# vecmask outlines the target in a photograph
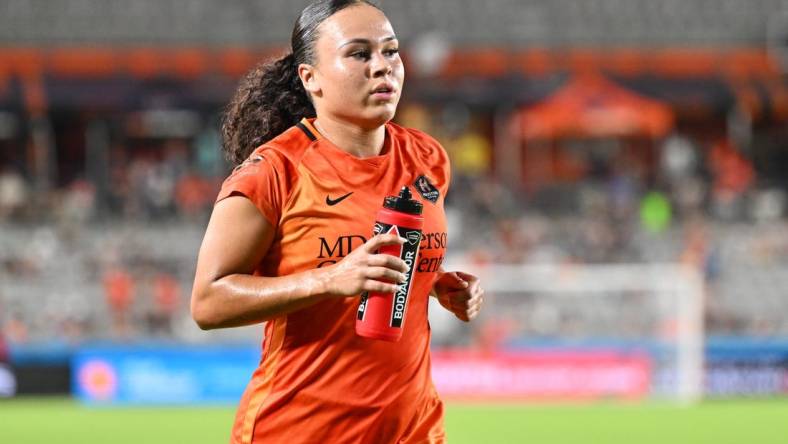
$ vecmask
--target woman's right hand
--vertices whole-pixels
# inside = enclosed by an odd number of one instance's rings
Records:
[[[339,297],[355,296],[367,291],[387,293],[396,292],[399,283],[405,283],[405,274],[409,268],[399,257],[377,252],[381,247],[392,245],[401,245],[406,241],[395,234],[380,234],[373,237],[360,247],[354,250],[336,264],[324,268],[325,293],[330,296]]]

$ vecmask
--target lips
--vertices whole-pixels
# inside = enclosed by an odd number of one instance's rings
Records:
[[[371,94],[375,96],[386,97],[391,96],[397,91],[391,83],[386,82],[378,85],[372,90]]]

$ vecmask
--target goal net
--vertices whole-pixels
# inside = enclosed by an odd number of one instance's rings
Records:
[[[439,391],[449,397],[567,398],[588,397],[657,397],[692,403],[702,396],[703,370],[703,282],[696,270],[676,264],[555,265],[533,266],[449,264],[443,267],[448,270],[468,270],[481,278],[486,293],[484,310],[476,326],[476,341],[488,331],[502,331],[502,342],[494,351],[472,352],[436,347],[433,360],[433,375]],[[440,342],[441,327],[434,324],[434,334]]]

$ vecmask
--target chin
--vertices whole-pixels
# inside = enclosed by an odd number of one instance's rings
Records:
[[[368,119],[364,119],[369,122],[371,127],[375,127],[383,125],[393,119],[396,113],[397,107],[395,103],[394,105],[382,107],[369,114]]]

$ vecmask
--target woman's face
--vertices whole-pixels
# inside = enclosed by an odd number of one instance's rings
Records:
[[[315,45],[315,65],[310,68],[303,65],[298,69],[306,88],[310,92],[319,118],[328,117],[350,122],[364,128],[372,129],[381,125],[393,118],[400,96],[404,78],[404,68],[398,52],[398,42],[389,21],[381,11],[368,5],[362,4],[343,9],[325,20],[318,28],[318,38]]]

